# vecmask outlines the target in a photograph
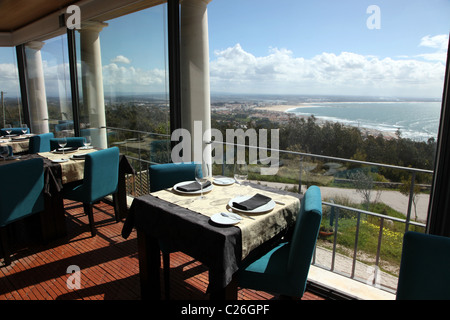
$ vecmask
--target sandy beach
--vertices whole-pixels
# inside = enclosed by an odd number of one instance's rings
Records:
[[[305,104],[302,104],[298,105],[277,105],[260,107],[256,107],[253,109],[269,111],[281,112],[285,112],[290,109],[292,109],[304,107],[315,107],[310,105]]]

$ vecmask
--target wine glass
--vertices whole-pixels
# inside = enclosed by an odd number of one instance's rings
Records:
[[[5,130],[8,136],[10,135],[12,131],[12,127],[11,124],[6,124],[5,126]]]
[[[21,126],[21,130],[23,134],[25,134],[29,131],[28,130],[27,124],[22,124]]]
[[[3,159],[3,161],[5,161],[9,154],[9,148],[6,146],[0,146],[0,155]]]
[[[90,136],[86,136],[84,137],[85,139],[83,143],[84,145],[84,149],[88,149],[90,147],[91,143],[91,138]]]
[[[236,163],[234,169],[234,178],[237,182],[238,184],[243,185],[243,183],[248,177],[248,168],[246,163],[240,163],[242,164]]]
[[[63,152],[63,157],[64,155],[65,148],[64,150],[64,148],[67,144],[67,138],[65,137],[63,137],[59,139],[58,142],[59,146],[61,147]]]
[[[200,184],[201,188],[201,195],[198,199],[204,199],[203,192],[203,188],[205,184],[209,181],[211,177],[210,166],[209,164],[203,164],[203,165],[200,163],[195,165],[195,177],[196,181]]]

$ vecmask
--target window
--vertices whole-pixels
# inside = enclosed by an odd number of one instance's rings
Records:
[[[56,137],[63,135],[74,136],[70,81],[70,74],[68,62],[67,41],[67,35],[62,35],[43,41],[31,41],[25,45],[26,70],[28,93],[28,102],[30,110],[31,130],[34,133],[54,132]]]
[[[85,23],[77,34],[77,58],[79,63],[81,133],[96,130],[103,125],[108,126],[107,135],[108,145],[118,145],[123,153],[139,155],[143,159],[150,160],[149,149],[152,141],[162,139],[168,143],[166,135],[170,134],[167,53],[167,40],[166,3],[107,21]],[[96,118],[104,108],[105,120]],[[96,65],[101,61],[101,66]]]
[[[10,124],[13,128],[19,126],[23,121],[22,105],[20,95],[20,89],[18,75],[17,62],[15,48],[11,47],[0,47],[0,85],[1,127],[5,127],[6,124]]]

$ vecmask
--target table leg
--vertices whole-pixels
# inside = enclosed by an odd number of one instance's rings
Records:
[[[237,278],[233,277],[232,281],[224,288],[220,290],[214,291],[210,293],[210,300],[220,300],[218,301],[225,300],[237,300],[238,298],[238,293],[237,295],[238,289],[238,283]]]
[[[51,196],[45,194],[45,209],[40,215],[42,228],[42,232],[44,243],[48,243],[52,241],[63,237],[67,235],[67,232],[65,216],[64,202],[61,194],[55,193]]]
[[[146,235],[144,232],[138,230],[137,233],[138,246],[139,264],[139,269],[141,293],[141,300],[161,300],[160,273],[160,250],[157,239]]]

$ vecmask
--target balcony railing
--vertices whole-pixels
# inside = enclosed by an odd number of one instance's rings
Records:
[[[333,231],[331,235],[320,237],[312,263],[317,266],[393,293],[396,291],[403,233],[409,230],[424,231],[427,212],[423,209],[419,214],[423,217],[417,221],[412,218],[412,211],[417,212],[417,204],[415,200],[418,185],[426,201],[430,185],[426,183],[417,184],[416,180],[419,175],[422,180],[430,181],[434,171],[398,166],[291,151],[223,143],[235,147],[265,149],[267,151],[279,153],[279,173],[275,176],[263,176],[257,172],[261,164],[250,166],[249,179],[258,183],[272,184],[277,183],[293,191],[302,193],[309,185],[317,184],[324,189],[330,183],[343,193],[351,195],[353,202],[340,195],[327,198],[323,195],[323,203],[324,207],[323,224],[333,226]],[[108,145],[119,146],[121,152],[127,155],[136,171],[136,175],[128,177],[128,195],[137,196],[148,193],[148,168],[150,164],[170,162],[170,135],[118,128],[108,127]],[[378,197],[384,192],[392,192],[405,182],[379,181],[369,180],[369,185],[356,187],[354,172],[367,172],[366,176],[381,176],[385,171],[407,173],[410,177],[407,208],[400,209],[402,216],[394,216],[370,210],[371,201],[364,204],[354,203],[356,194],[370,201],[374,191]],[[213,174],[232,175],[232,171],[227,164],[214,165]],[[366,243],[370,242],[361,249],[361,243]],[[399,199],[403,195],[396,191]],[[366,239],[370,236],[371,240]]]

